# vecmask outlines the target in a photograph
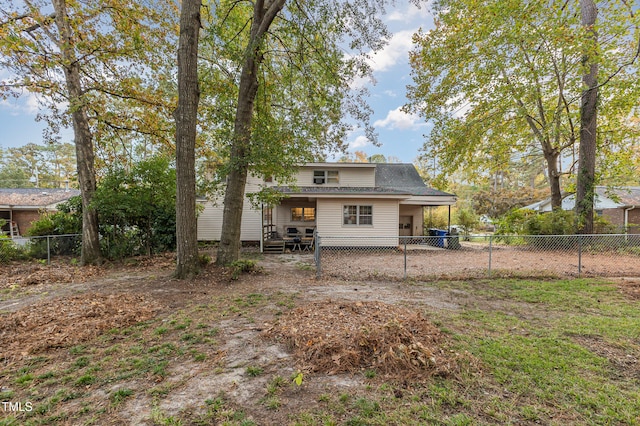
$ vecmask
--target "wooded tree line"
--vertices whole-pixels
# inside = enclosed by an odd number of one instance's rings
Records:
[[[462,171],[467,182],[484,183],[503,173],[518,173],[517,167],[525,167],[535,159],[544,159],[544,174],[554,208],[560,208],[563,192],[577,189],[579,229],[589,233],[591,229],[594,181],[620,183],[621,178],[637,175],[639,134],[638,118],[639,94],[637,62],[640,46],[638,27],[640,22],[634,2],[601,2],[598,8],[592,0],[570,1],[525,0],[485,2],[466,0],[438,0],[434,5],[436,29],[415,34],[416,46],[410,55],[415,83],[409,88],[407,110],[417,112],[435,124],[423,151],[422,163],[433,170],[433,161],[438,163],[434,181],[442,185],[455,173]]]
[[[370,74],[366,55],[383,47],[389,35],[379,17],[390,2],[315,0],[303,3],[286,0],[218,1],[183,0],[180,7],[174,2],[158,0],[131,3],[120,0],[28,0],[7,2],[0,9],[0,66],[12,74],[0,87],[0,96],[19,96],[25,89],[37,93],[53,135],[62,124],[73,127],[78,180],[83,200],[83,263],[99,263],[98,221],[91,203],[100,169],[113,164],[124,166],[156,154],[175,158],[176,184],[177,277],[185,277],[198,272],[195,208],[196,186],[204,193],[224,189],[224,229],[217,257],[219,264],[238,259],[243,191],[248,174],[273,176],[286,183],[297,163],[323,159],[330,152],[344,150],[346,135],[355,124],[364,127],[370,139],[376,141],[364,95],[352,82]],[[595,178],[632,169],[625,143],[637,146],[637,86],[638,18],[631,4],[610,2],[595,15],[580,18],[580,11],[592,6],[589,1],[502,1],[481,3],[468,0],[442,0],[435,3],[436,29],[415,34],[416,49],[410,54],[414,77],[408,108],[435,122],[423,156],[438,158],[439,181],[462,168],[475,179],[502,171],[516,153],[545,159],[552,196],[556,205],[563,173],[557,166],[567,159],[567,152],[596,133],[595,157],[599,165]],[[579,120],[598,105],[599,129]],[[584,181],[587,195],[592,186],[590,165]],[[273,194],[252,194],[256,200],[272,200]]]
[[[54,188],[77,187],[76,164],[73,145],[69,143],[61,143],[53,142],[43,146],[33,143],[18,147],[4,149],[0,148],[0,187],[11,188],[24,188],[31,187]]]

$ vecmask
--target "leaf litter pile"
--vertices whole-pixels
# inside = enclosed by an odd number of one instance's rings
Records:
[[[3,271],[0,274],[0,289],[18,287],[23,287],[42,284],[85,282],[91,279],[101,276],[104,272],[100,267],[94,266],[85,266],[83,267],[61,263],[46,265],[39,263],[15,262],[3,267]]]
[[[283,342],[293,349],[294,356],[301,361],[301,370],[329,374],[361,372],[365,370],[374,370],[390,377],[399,379],[408,378],[415,380],[436,375],[448,376],[460,371],[461,360],[474,362],[469,354],[459,354],[447,348],[445,336],[433,325],[419,313],[402,307],[378,302],[339,302],[324,301],[311,303],[293,310],[279,319],[277,323],[265,332],[267,336]]]
[[[14,360],[52,348],[72,346],[95,337],[113,328],[125,327],[153,317],[159,306],[140,295],[124,294],[104,294],[93,293],[44,301],[12,313],[0,315],[0,360]]]

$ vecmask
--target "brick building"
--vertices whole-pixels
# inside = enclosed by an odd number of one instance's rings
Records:
[[[0,188],[0,221],[3,225],[1,229],[2,233],[6,234],[12,237],[23,235],[31,225],[32,222],[40,218],[41,214],[44,212],[57,210],[57,205],[62,202],[66,201],[73,196],[80,195],[80,191],[73,189],[17,188]]]

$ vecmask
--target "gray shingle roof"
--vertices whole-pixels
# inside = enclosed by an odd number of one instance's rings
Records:
[[[322,185],[310,186],[299,186],[295,188],[288,186],[278,186],[272,188],[285,194],[327,194],[380,195],[384,194],[393,195],[436,196],[450,197],[454,195],[427,187],[415,168],[413,164],[391,163],[392,164],[380,163],[375,165],[375,187],[335,187]]]
[[[432,196],[453,196],[454,194],[443,192],[426,186],[423,180],[413,164],[395,163],[381,163],[377,165],[375,175],[375,183],[377,187],[392,189],[413,195]]]
[[[640,206],[640,187],[634,186],[627,186],[619,188],[609,189],[603,186],[596,186],[596,192],[599,196],[603,196],[609,198],[617,198],[617,200],[621,205],[628,206]]]
[[[302,186],[295,188],[288,186],[275,186],[273,189],[286,194],[355,194],[365,195],[370,194],[375,194],[377,195],[384,194],[403,195],[408,193],[390,188],[376,187],[339,187],[323,186],[319,186]]]
[[[35,188],[0,188],[0,206],[31,206],[35,208],[53,205],[66,200],[72,197],[80,194],[80,190],[71,189],[67,190],[63,189]]]

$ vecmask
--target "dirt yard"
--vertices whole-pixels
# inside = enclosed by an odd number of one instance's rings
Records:
[[[490,269],[492,276],[539,277],[640,277],[640,254],[619,253],[611,249],[603,252],[584,252],[579,259],[577,250],[539,250],[524,246],[495,245],[490,249],[486,243],[474,243],[464,242],[459,250],[449,250],[417,245],[409,245],[405,254],[402,246],[397,249],[380,250],[364,248],[325,250],[322,256],[322,274],[343,279],[357,279],[382,277],[391,279],[404,278],[405,260],[407,278],[424,279],[453,278],[462,279],[487,277]]]
[[[44,418],[49,414],[59,424],[169,424],[179,416],[205,418],[224,396],[226,410],[240,410],[255,424],[287,424],[291,414],[302,407],[311,410],[330,395],[342,394],[346,388],[358,395],[380,379],[409,384],[435,377],[453,377],[471,372],[482,374],[482,366],[471,354],[454,352],[449,338],[421,313],[433,310],[456,310],[472,302],[470,294],[427,286],[413,286],[397,281],[346,281],[329,277],[316,281],[312,255],[287,254],[266,256],[259,261],[257,270],[234,281],[232,271],[209,265],[195,281],[179,281],[172,278],[174,261],[171,255],[117,265],[83,268],[59,261],[48,267],[37,263],[0,265],[0,357],[2,368],[0,387],[4,400],[27,399]],[[640,280],[626,280],[619,289],[632,299],[640,297]],[[181,346],[161,340],[172,334]],[[220,409],[208,419],[223,419]],[[31,410],[17,419],[30,418]],[[277,382],[296,383],[287,387]],[[0,420],[9,413],[0,411]]]

